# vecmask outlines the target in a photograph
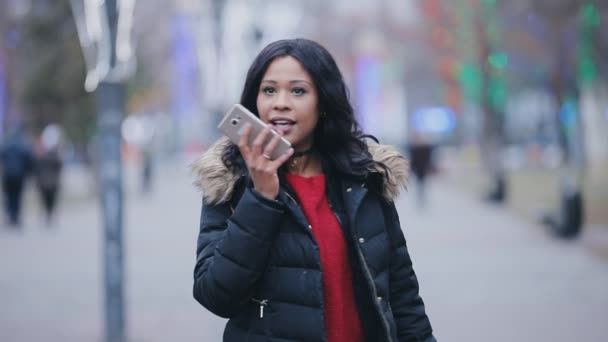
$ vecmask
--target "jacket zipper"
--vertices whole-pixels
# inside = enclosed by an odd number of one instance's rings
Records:
[[[288,196],[289,199],[293,201],[293,202],[297,204],[297,203],[294,198],[290,195],[288,191],[284,191],[285,195]]]
[[[325,322],[325,304],[322,299],[321,302],[321,308],[322,321]],[[311,230],[312,230],[310,224],[307,228],[311,238],[315,245],[318,246],[318,244]],[[299,203],[290,195],[288,191],[284,191],[285,195],[299,207],[301,208]],[[326,336],[323,338],[324,342],[327,338],[327,336],[325,330],[325,325],[322,333]],[[323,273],[322,266],[320,263],[320,253],[319,256],[319,270]],[[332,211],[333,213],[333,208]]]
[[[341,227],[343,227],[343,223],[340,217],[334,208],[333,204],[330,202],[329,201],[329,206],[332,212],[336,218]]]
[[[288,191],[284,191],[285,194],[293,203],[299,207],[300,207],[300,204],[290,195]],[[310,232],[311,228],[311,227],[309,224],[307,227],[305,223],[304,227]],[[313,239],[314,241],[314,236]]]
[[[355,247],[360,260],[367,280],[371,287],[373,294],[377,293],[375,285],[371,276],[371,273],[368,268],[363,255],[355,240]],[[393,341],[390,330],[390,327],[387,321],[381,306],[378,305],[377,298],[373,298],[374,304],[379,310],[382,320],[384,326],[387,332],[388,342],[392,342]],[[339,215],[334,209],[333,205],[330,202],[330,208],[341,226],[343,225]],[[390,310],[390,301],[388,304]]]
[[[356,245],[357,252],[362,264],[363,269],[365,273],[367,281],[371,286],[372,292],[375,297],[377,293],[375,285],[371,276],[371,273],[368,268],[363,255],[358,245]],[[373,298],[374,305],[377,307],[381,316],[384,327],[387,332],[388,342],[392,342],[393,340],[391,333],[389,324],[381,307],[378,303],[377,298]]]
[[[252,298],[250,299],[260,305],[260,318],[263,318],[264,313],[264,309],[267,305],[268,307],[268,301],[267,299],[263,300]]]

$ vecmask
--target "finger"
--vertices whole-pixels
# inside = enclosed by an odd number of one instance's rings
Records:
[[[258,134],[258,136],[254,139],[251,150],[253,154],[253,157],[258,157],[262,155],[262,147],[267,138],[268,134],[270,134],[270,129],[271,128],[267,127]]]
[[[250,124],[246,123],[242,134],[241,134],[238,146],[240,150],[242,155],[247,155],[250,153],[250,149],[248,143],[250,134],[252,129]]]
[[[273,137],[268,144],[264,147],[263,154],[267,156],[271,156],[281,138],[282,137],[278,134],[274,134]]]
[[[275,160],[272,163],[273,167],[274,167],[277,169],[283,164],[294,154],[294,150],[293,148],[289,148],[285,153],[280,156]]]

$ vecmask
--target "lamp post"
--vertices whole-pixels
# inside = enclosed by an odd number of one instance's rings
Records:
[[[86,91],[95,91],[97,110],[97,130],[99,165],[99,185],[104,235],[103,252],[104,256],[105,342],[124,342],[126,334],[124,290],[123,207],[123,196],[121,154],[121,122],[124,115],[125,99],[125,89],[124,82],[134,71],[134,60],[129,38],[132,22],[132,14],[135,0],[72,0],[71,4],[77,26],[79,38],[87,66],[87,77],[85,84]]]
[[[124,271],[123,227],[123,202],[122,171],[120,153],[120,130],[122,118],[124,114],[125,92],[123,82],[111,82],[106,79],[102,79],[96,91],[96,97],[98,114],[97,119],[99,139],[98,144],[101,170],[100,175],[101,202],[103,214],[104,230],[105,315],[105,337],[107,342],[123,342],[125,338]],[[107,0],[106,3],[111,49],[110,69],[116,64],[115,52],[116,48],[117,21],[116,0]]]

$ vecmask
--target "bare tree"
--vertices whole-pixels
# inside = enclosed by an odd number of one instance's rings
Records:
[[[576,80],[575,58],[571,54],[573,42],[572,36],[576,38],[576,33],[578,28],[576,15],[585,1],[569,0],[534,0],[533,4],[535,8],[545,19],[548,24],[550,37],[548,37],[552,52],[553,59],[550,68],[550,87],[555,99],[556,104],[555,119],[563,160],[560,177],[560,206],[555,213],[546,216],[544,221],[559,237],[574,237],[578,235],[582,227],[583,221],[583,195],[582,180],[583,166],[582,133],[580,121],[580,115],[573,115],[574,122],[564,124],[563,118],[569,98],[579,98],[579,90]]]
[[[497,69],[489,62],[494,54],[502,47],[501,40],[500,24],[497,19],[497,4],[478,1],[475,9],[474,24],[475,39],[477,43],[477,57],[480,68],[481,82],[480,106],[483,114],[483,122],[481,138],[481,147],[482,157],[492,180],[492,187],[487,195],[487,199],[494,202],[504,202],[507,196],[507,186],[506,173],[503,161],[502,152],[505,141],[504,130],[504,99],[498,97],[505,95],[499,92],[506,88],[503,77]]]
[[[15,46],[14,59],[11,63],[11,72],[15,75],[10,79],[13,98],[18,101],[23,123],[34,133],[40,132],[44,126],[52,122],[61,124],[65,129],[67,135],[77,147],[85,147],[93,131],[93,121],[92,98],[83,90],[84,74],[84,63],[76,34],[76,29],[68,1],[55,2],[33,1],[28,11],[14,24]]]

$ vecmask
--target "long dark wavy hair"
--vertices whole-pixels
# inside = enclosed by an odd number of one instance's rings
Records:
[[[386,167],[381,163],[374,161],[368,151],[366,138],[376,139],[372,136],[364,134],[354,115],[354,112],[349,100],[349,93],[337,64],[329,52],[321,45],[313,41],[305,39],[288,39],[274,42],[265,47],[254,60],[248,71],[240,101],[242,105],[258,116],[257,103],[257,98],[261,81],[271,62],[280,57],[290,56],[299,61],[312,78],[318,93],[318,111],[325,114],[320,115],[314,134],[314,148],[318,151],[325,162],[329,164],[333,172],[356,179],[362,179],[366,177],[370,170],[381,168],[387,171]],[[238,174],[246,174],[246,167],[237,145],[231,144],[223,153],[222,160],[227,167]]]

